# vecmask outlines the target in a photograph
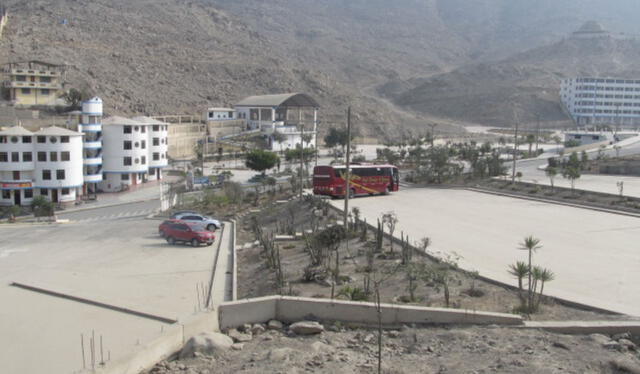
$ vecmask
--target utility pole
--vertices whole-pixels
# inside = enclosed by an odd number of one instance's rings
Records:
[[[536,116],[537,121],[536,136],[536,155],[538,155],[539,140],[540,134],[540,116],[538,113]]]
[[[303,195],[304,184],[303,179],[303,169],[304,147],[304,124],[301,125],[300,150],[300,167],[299,171],[300,177],[300,198],[302,201]]]
[[[343,219],[345,231],[348,232],[348,219],[350,191],[350,161],[351,139],[351,108],[349,105],[347,113],[347,144],[346,161],[345,184],[344,210],[344,215]]]
[[[432,149],[434,147],[435,133],[435,127],[439,124],[435,123],[432,123],[428,125],[431,127],[431,145]]]
[[[516,183],[515,182],[516,172],[516,161],[517,157],[518,141],[518,137],[519,119],[516,111],[514,110],[515,123],[514,142],[513,157],[512,178],[512,184]]]

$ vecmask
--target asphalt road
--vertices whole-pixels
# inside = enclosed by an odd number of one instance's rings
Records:
[[[152,200],[143,202],[131,203],[114,206],[68,212],[62,211],[57,213],[59,219],[68,219],[75,222],[111,221],[110,220],[126,219],[137,217],[145,217],[159,210],[160,206],[160,200]]]
[[[545,286],[545,291],[552,295],[581,303],[640,317],[640,294],[637,289],[640,282],[640,255],[637,250],[640,233],[640,219],[631,217],[583,209],[459,190],[414,188],[400,191],[391,195],[356,198],[350,201],[350,207],[358,207],[368,222],[374,222],[386,212],[394,210],[399,220],[395,232],[399,237],[401,231],[416,242],[423,237],[430,237],[433,244],[429,251],[445,254],[456,253],[461,256],[460,265],[467,270],[477,270],[486,277],[515,285],[515,281],[507,272],[508,264],[526,260],[526,251],[516,250],[525,236],[532,235],[540,239],[545,247],[534,254],[534,263],[552,269],[557,279]],[[341,209],[344,203],[340,200],[331,202]]]

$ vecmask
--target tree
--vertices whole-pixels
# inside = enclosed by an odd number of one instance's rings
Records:
[[[31,205],[33,212],[36,217],[48,216],[52,216],[54,212],[54,207],[52,202],[42,195],[38,195],[33,198]]]
[[[265,176],[265,171],[272,168],[276,165],[279,158],[276,153],[268,151],[257,149],[249,152],[246,156],[246,166],[252,170],[260,172]]]
[[[528,134],[526,137],[526,141],[528,144],[528,157],[531,157],[532,152],[532,148],[533,142],[534,144],[536,140],[535,135],[531,134]]]
[[[572,195],[574,194],[575,186],[575,181],[580,178],[581,175],[580,170],[578,167],[569,166],[564,169],[562,174],[564,178],[568,179],[571,181],[571,185]]]
[[[519,261],[514,264],[509,265],[509,269],[508,270],[509,274],[517,278],[518,280],[519,296],[522,306],[525,306],[525,302],[523,285],[523,281],[524,277],[528,275],[529,270],[527,264],[521,261]]]
[[[537,277],[541,284],[540,290],[538,296],[538,300],[536,304],[536,309],[538,309],[540,303],[543,295],[543,292],[545,283],[552,281],[555,279],[555,274],[549,269],[545,268],[541,269],[539,267],[536,273]]]
[[[80,109],[82,102],[89,99],[92,95],[85,90],[79,90],[75,88],[72,88],[62,94],[61,98],[66,102],[70,109],[74,110],[76,109]]]
[[[348,140],[347,129],[340,129],[333,127],[331,127],[328,134],[324,137],[324,141],[327,147],[332,148],[339,146],[341,146],[343,150],[347,144]],[[352,134],[351,139],[355,136]]]
[[[547,166],[545,173],[549,179],[551,184],[552,192],[554,189],[554,180],[557,175],[558,171],[557,171],[556,167],[551,166]]]
[[[533,312],[533,305],[532,270],[532,259],[533,253],[543,247],[540,243],[540,239],[534,237],[531,235],[524,238],[523,242],[520,245],[519,249],[528,251],[528,267],[527,265],[528,273],[528,289],[527,308],[529,312]]]
[[[581,170],[585,170],[587,167],[587,166],[589,159],[588,155],[584,149],[581,153],[581,155],[580,166]]]

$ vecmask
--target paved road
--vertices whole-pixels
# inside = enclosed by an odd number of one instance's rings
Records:
[[[0,373],[72,373],[82,368],[80,334],[84,334],[86,347],[92,330],[104,337],[105,356],[109,350],[113,361],[128,353],[135,347],[159,336],[167,324],[160,321],[130,315],[9,286],[10,282],[20,282],[171,319],[189,316],[198,308],[199,295],[196,290],[197,285],[208,285],[217,244],[197,248],[181,245],[170,246],[157,235],[158,220],[148,220],[137,217],[58,225],[0,226],[0,299],[3,303],[0,312]],[[123,210],[127,207],[113,207],[92,211],[78,212],[73,215],[112,216],[115,209]],[[135,212],[143,208],[145,204],[131,204],[129,212]]]
[[[160,206],[160,200],[152,200],[143,202],[135,203],[85,210],[68,212],[62,211],[57,214],[59,219],[68,219],[74,222],[87,222],[104,221],[140,217],[145,217],[159,210]]]
[[[395,211],[399,219],[395,232],[399,235],[402,230],[414,242],[428,235],[433,241],[432,251],[447,253],[455,252],[462,256],[460,263],[463,268],[477,270],[484,276],[515,285],[515,281],[507,273],[507,266],[513,262],[526,260],[526,252],[517,250],[518,245],[526,235],[533,235],[541,239],[544,247],[534,255],[534,262],[555,271],[556,279],[545,288],[550,294],[578,302],[633,315],[640,316],[640,293],[637,288],[640,283],[640,256],[638,242],[640,235],[640,219],[582,209],[458,190],[413,188],[384,196],[356,198],[349,202],[351,207],[357,206],[368,221],[373,222],[386,211]],[[337,207],[342,208],[343,201],[332,201]]]
[[[640,197],[640,177],[596,175],[583,174],[575,183],[577,189],[613,194],[618,194],[619,190],[616,184],[620,181],[624,181],[624,194],[627,196]],[[517,170],[523,173],[523,181],[546,185],[550,185],[550,182],[544,171],[538,168],[547,164],[547,157],[555,157],[558,155],[552,154],[547,154],[540,158],[529,160],[521,160],[517,162]],[[640,154],[640,141],[628,140],[621,144],[630,143],[623,146],[619,151],[619,155],[623,156]],[[555,179],[554,184],[557,186],[571,188],[571,182],[559,175]],[[612,157],[616,157],[616,152],[612,147],[604,151],[607,156]],[[590,158],[592,159],[598,156],[598,148],[588,152]],[[511,163],[508,163],[509,169],[509,174],[511,171]]]

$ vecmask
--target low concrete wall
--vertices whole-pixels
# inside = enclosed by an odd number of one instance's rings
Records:
[[[229,328],[239,326],[248,323],[252,323],[265,322],[275,318],[277,306],[280,296],[270,296],[266,297],[240,300],[221,304],[218,308],[218,316],[219,328],[223,331]]]
[[[83,374],[95,373],[104,374],[137,374],[154,366],[156,363],[169,357],[181,350],[185,342],[192,337],[203,332],[214,331],[219,331],[217,328],[217,313],[212,311],[194,316],[167,327],[164,331],[161,336],[145,344],[138,349],[133,351],[128,355],[120,359],[109,362],[103,367],[95,370],[87,370],[80,372]]]
[[[551,332],[567,334],[587,334],[598,333],[611,335],[628,332],[636,336],[640,335],[640,321],[555,321],[545,322],[527,321],[522,328],[535,329],[539,329]]]
[[[329,321],[337,321],[365,325],[373,325],[378,323],[378,317],[375,303],[354,302],[339,300],[314,299],[280,296],[273,296],[263,298],[243,300],[219,305],[219,322],[221,330],[242,325],[246,323],[259,323],[274,319],[289,323],[306,319],[315,319]],[[522,325],[522,317],[515,315],[440,308],[433,308],[388,304],[381,304],[382,314],[382,324],[387,325],[414,324],[465,324],[484,325],[488,324],[511,325]]]
[[[237,241],[237,224],[236,220],[231,219],[230,221],[233,225],[232,234],[232,241],[231,245],[232,255],[232,299],[233,301],[237,300],[237,271],[238,267],[237,254],[237,247],[236,249]]]

